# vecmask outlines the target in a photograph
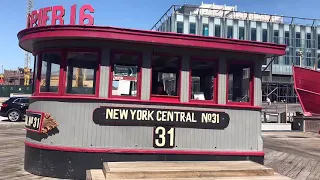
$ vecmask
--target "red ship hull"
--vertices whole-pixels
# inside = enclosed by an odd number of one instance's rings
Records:
[[[320,71],[318,71],[301,67],[293,66],[293,71],[294,87],[305,115],[306,116],[320,115]]]

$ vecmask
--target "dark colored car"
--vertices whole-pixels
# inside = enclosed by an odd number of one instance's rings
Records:
[[[11,97],[6,101],[2,103],[0,111],[0,116],[7,117],[10,121],[15,122],[21,120],[25,114],[27,109],[29,108],[29,98],[27,97]]]

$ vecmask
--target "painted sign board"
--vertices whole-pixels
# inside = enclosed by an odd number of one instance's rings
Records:
[[[37,112],[31,111],[30,110],[26,112],[25,117],[25,127],[27,130],[36,132],[40,133],[41,131],[44,117],[44,113],[40,112]]]
[[[153,148],[173,148],[177,147],[175,143],[175,127],[186,128],[211,129],[225,129],[229,124],[230,118],[228,114],[224,112],[208,111],[179,110],[169,109],[142,108],[120,107],[112,107],[102,106],[94,110],[93,115],[93,119],[94,123],[99,125],[114,126],[144,126],[153,127]]]
[[[204,111],[177,110],[167,109],[140,108],[114,107],[104,107],[104,106],[94,110],[93,115],[93,119],[94,123],[101,125],[118,126],[147,126],[152,127],[161,126],[176,127],[187,128],[210,129],[225,129],[229,124],[230,117],[226,112]]]
[[[66,24],[65,19],[66,21],[65,17],[66,11],[64,7],[60,5],[61,6],[56,6],[41,8],[42,9],[32,11],[28,16],[27,27],[28,28],[43,26],[50,25],[62,25]],[[76,25],[76,17],[79,16],[79,20],[78,25],[82,25],[91,26],[94,24],[94,17],[90,14],[86,14],[86,11],[89,11],[89,13],[94,13],[94,8],[90,5],[84,5],[80,7],[78,14],[77,14],[76,9],[77,11],[77,6],[76,4],[71,6],[70,11],[69,25]],[[87,20],[87,23],[84,22]]]

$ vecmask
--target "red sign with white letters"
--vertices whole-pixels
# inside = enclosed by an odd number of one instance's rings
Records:
[[[64,7],[62,6],[54,6],[50,7],[47,7],[32,11],[28,16],[27,28],[37,27],[41,26],[52,25],[64,25],[65,23],[65,14],[66,12]],[[87,15],[85,11],[89,11],[89,13],[94,13],[94,8],[90,5],[82,5],[78,13],[76,12],[77,8],[77,4],[71,6],[69,23],[70,25],[74,25],[78,24],[79,25],[92,26],[94,23],[94,18],[92,14],[88,14]],[[79,21],[80,22],[76,23],[76,19],[77,15],[79,16]],[[85,20],[87,20],[87,23],[85,23]]]

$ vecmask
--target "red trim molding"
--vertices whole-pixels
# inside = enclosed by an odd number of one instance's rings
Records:
[[[148,104],[158,104],[162,105],[166,104],[174,106],[175,105],[179,105],[187,107],[187,106],[194,107],[194,106],[203,107],[221,108],[228,109],[240,109],[260,111],[262,110],[262,106],[253,106],[245,104],[225,104],[227,105],[210,103],[196,102],[180,102],[166,101],[160,100],[158,101],[154,100],[150,101],[146,100],[131,99],[117,98],[103,98],[84,96],[43,96],[35,95],[37,96],[32,96],[29,98],[36,100],[52,100],[50,101],[69,100],[71,99],[76,100],[92,100],[96,101],[96,100],[100,101],[104,101],[104,103],[110,102],[121,103],[121,102],[126,103],[130,102],[131,103],[139,103],[139,104],[143,103]]]
[[[240,40],[223,38],[184,34],[152,31],[130,29],[111,27],[88,26],[70,25],[58,25],[56,26],[50,26],[36,27],[23,30],[18,33],[19,44],[21,48],[28,51],[32,51],[32,47],[33,41],[37,41],[49,39],[73,38],[76,39],[90,39],[111,40],[131,42],[137,42],[149,44],[166,45],[182,47],[209,49],[215,49],[229,51],[244,52],[258,54],[262,54],[270,56],[277,55],[285,55],[285,51],[286,45],[282,45],[271,43],[266,43]]]
[[[170,150],[172,149],[164,150],[162,149],[158,150],[138,149],[130,149],[108,148],[82,148],[76,147],[56,146],[46,145],[33,143],[26,141],[25,142],[25,146],[26,146],[38,149],[49,150],[61,151],[72,152],[76,152],[97,153],[115,153],[136,154],[176,154],[203,155],[217,155],[238,156],[264,156],[264,152],[262,151],[211,151],[189,150]]]

